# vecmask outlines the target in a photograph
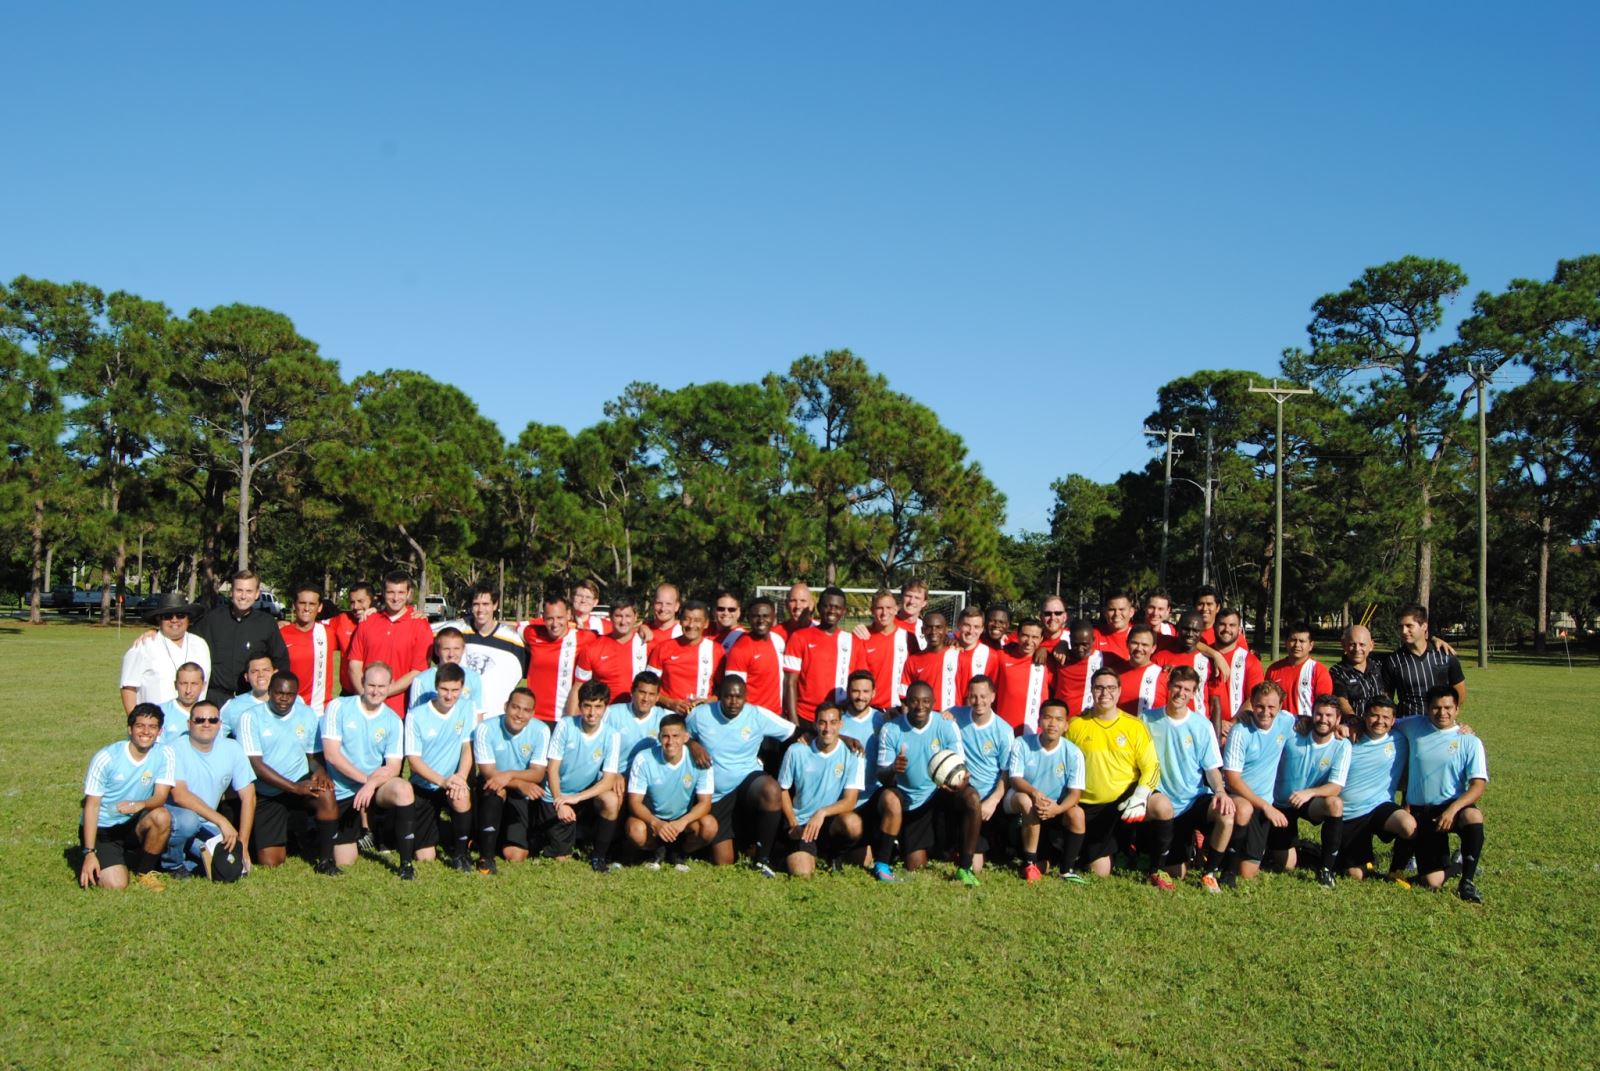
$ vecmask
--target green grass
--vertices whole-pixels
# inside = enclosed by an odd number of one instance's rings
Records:
[[[11,692],[0,710],[0,949],[6,963],[0,1065],[19,1067],[482,1067],[1351,1067],[1593,1066],[1599,1002],[1600,735],[1597,667],[1526,663],[1468,670],[1467,718],[1487,742],[1491,769],[1481,909],[1441,895],[1346,882],[1330,894],[1300,875],[1271,875],[1235,894],[1209,899],[1192,885],[1171,896],[1120,877],[1081,888],[1026,884],[998,872],[968,891],[943,868],[882,888],[860,873],[767,883],[746,872],[592,874],[582,866],[504,865],[498,880],[457,875],[431,863],[408,885],[374,862],[357,863],[341,880],[316,879],[300,861],[232,887],[177,883],[161,894],[80,892],[67,865],[84,767],[93,749],[124,734],[114,687],[118,657],[133,633],[56,622],[38,629],[0,623],[0,657]]]

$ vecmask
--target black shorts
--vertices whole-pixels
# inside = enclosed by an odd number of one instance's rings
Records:
[[[1199,831],[1209,836],[1210,822],[1210,810],[1215,795],[1209,792],[1204,792],[1197,796],[1186,810],[1174,817],[1172,841],[1165,858],[1159,865],[1166,867],[1185,865],[1190,862],[1194,846],[1194,832]]]
[[[96,854],[102,869],[117,866],[130,866],[128,858],[143,850],[141,838],[136,829],[140,815],[114,825],[97,827]],[[82,844],[81,824],[79,830],[80,848]]]
[[[836,835],[831,828],[834,818],[830,818],[825,824],[817,839],[809,843],[790,835],[789,829],[782,830],[779,837],[778,854],[785,855],[801,853],[813,856],[834,857],[858,847],[862,843],[863,837],[852,838]]]
[[[902,858],[914,852],[931,852],[937,847],[937,835],[936,824],[939,791],[935,789],[921,806],[913,809],[904,790],[895,787],[893,791],[900,800],[902,812],[901,830],[898,837]]]
[[[539,825],[534,802],[520,792],[508,791],[504,801],[499,839],[502,846],[509,846],[532,852],[535,842],[535,833]]]
[[[1268,848],[1270,831],[1273,827],[1264,813],[1258,808],[1253,811],[1250,821],[1242,826],[1236,825],[1230,844],[1231,848],[1235,849],[1242,860],[1259,864],[1265,857]]]
[[[537,803],[544,846],[544,855],[555,858],[571,855],[581,835],[592,836],[594,824],[599,817],[598,797],[592,797],[572,805],[577,820],[570,823],[560,821],[556,816],[555,806],[547,800],[541,800]]]
[[[743,812],[754,811],[753,805],[747,807],[745,798],[759,778],[769,776],[764,770],[758,769],[746,775],[736,787],[713,803],[711,812],[717,823],[717,832],[710,843],[715,844],[734,839],[736,834],[735,823]]]
[[[269,795],[258,793],[250,850],[258,853],[261,849],[287,846],[291,829],[298,833],[303,829],[308,818],[315,814],[315,798],[287,793]]]
[[[414,802],[412,808],[414,847],[420,849],[438,846],[441,840],[439,817],[441,811],[450,814],[452,823],[457,820],[444,788],[419,784],[413,781]],[[471,824],[470,809],[461,819]]]
[[[1459,811],[1452,831],[1440,832],[1434,826],[1448,804],[1433,805],[1411,805],[1407,808],[1417,822],[1417,830],[1412,842],[1415,851],[1417,874],[1443,871],[1448,868],[1451,854],[1449,843],[1450,832],[1458,831],[1461,824]]]
[[[1085,817],[1085,835],[1079,863],[1067,860],[1065,866],[1077,868],[1099,859],[1113,856],[1120,847],[1126,847],[1131,839],[1131,831],[1126,823],[1122,822],[1118,806],[1132,795],[1139,783],[1134,782],[1114,801],[1095,804],[1079,803]]]
[[[1315,825],[1321,825],[1323,820],[1311,817],[1310,812],[1311,802],[1301,807],[1295,807],[1288,804],[1274,804],[1288,820],[1284,827],[1269,826],[1267,848],[1273,852],[1283,852],[1295,847],[1298,839],[1298,822],[1303,820]]]
[[[1389,842],[1394,839],[1394,834],[1386,832],[1383,828],[1390,816],[1401,809],[1392,802],[1384,802],[1366,814],[1353,818],[1345,818],[1340,853],[1340,862],[1346,867],[1359,869],[1370,863],[1375,863],[1373,837]]]

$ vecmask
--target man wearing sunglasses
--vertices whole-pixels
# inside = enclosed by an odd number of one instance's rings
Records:
[[[167,806],[172,818],[172,834],[162,863],[167,871],[186,875],[199,871],[226,881],[249,869],[247,847],[255,819],[255,773],[238,740],[220,736],[221,722],[220,709],[211,701],[201,700],[190,711],[187,734],[172,747],[176,755],[176,782]],[[238,796],[239,816],[237,826],[218,810],[225,791],[231,787]],[[238,871],[217,866],[229,855],[238,860]]]
[[[203,678],[210,678],[211,652],[206,640],[188,631],[191,621],[198,609],[174,591],[159,596],[156,604],[145,617],[146,623],[156,626],[157,632],[141,636],[124,655],[120,680],[121,696],[125,714],[131,712],[135,705],[146,702],[160,705],[177,698],[176,678],[179,668],[191,663],[200,667]]]

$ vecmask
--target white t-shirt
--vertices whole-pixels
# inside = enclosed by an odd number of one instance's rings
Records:
[[[174,643],[163,634],[142,638],[130,647],[123,658],[120,682],[122,688],[137,688],[136,702],[164,703],[177,696],[175,681],[178,668],[192,661],[200,666],[208,685],[211,669],[209,645],[200,636],[187,632],[180,643]]]

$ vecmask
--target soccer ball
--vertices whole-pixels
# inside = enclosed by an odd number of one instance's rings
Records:
[[[935,753],[931,758],[929,764],[929,774],[934,783],[941,787],[960,787],[965,784],[968,776],[967,768],[961,756],[953,750],[943,749]]]

